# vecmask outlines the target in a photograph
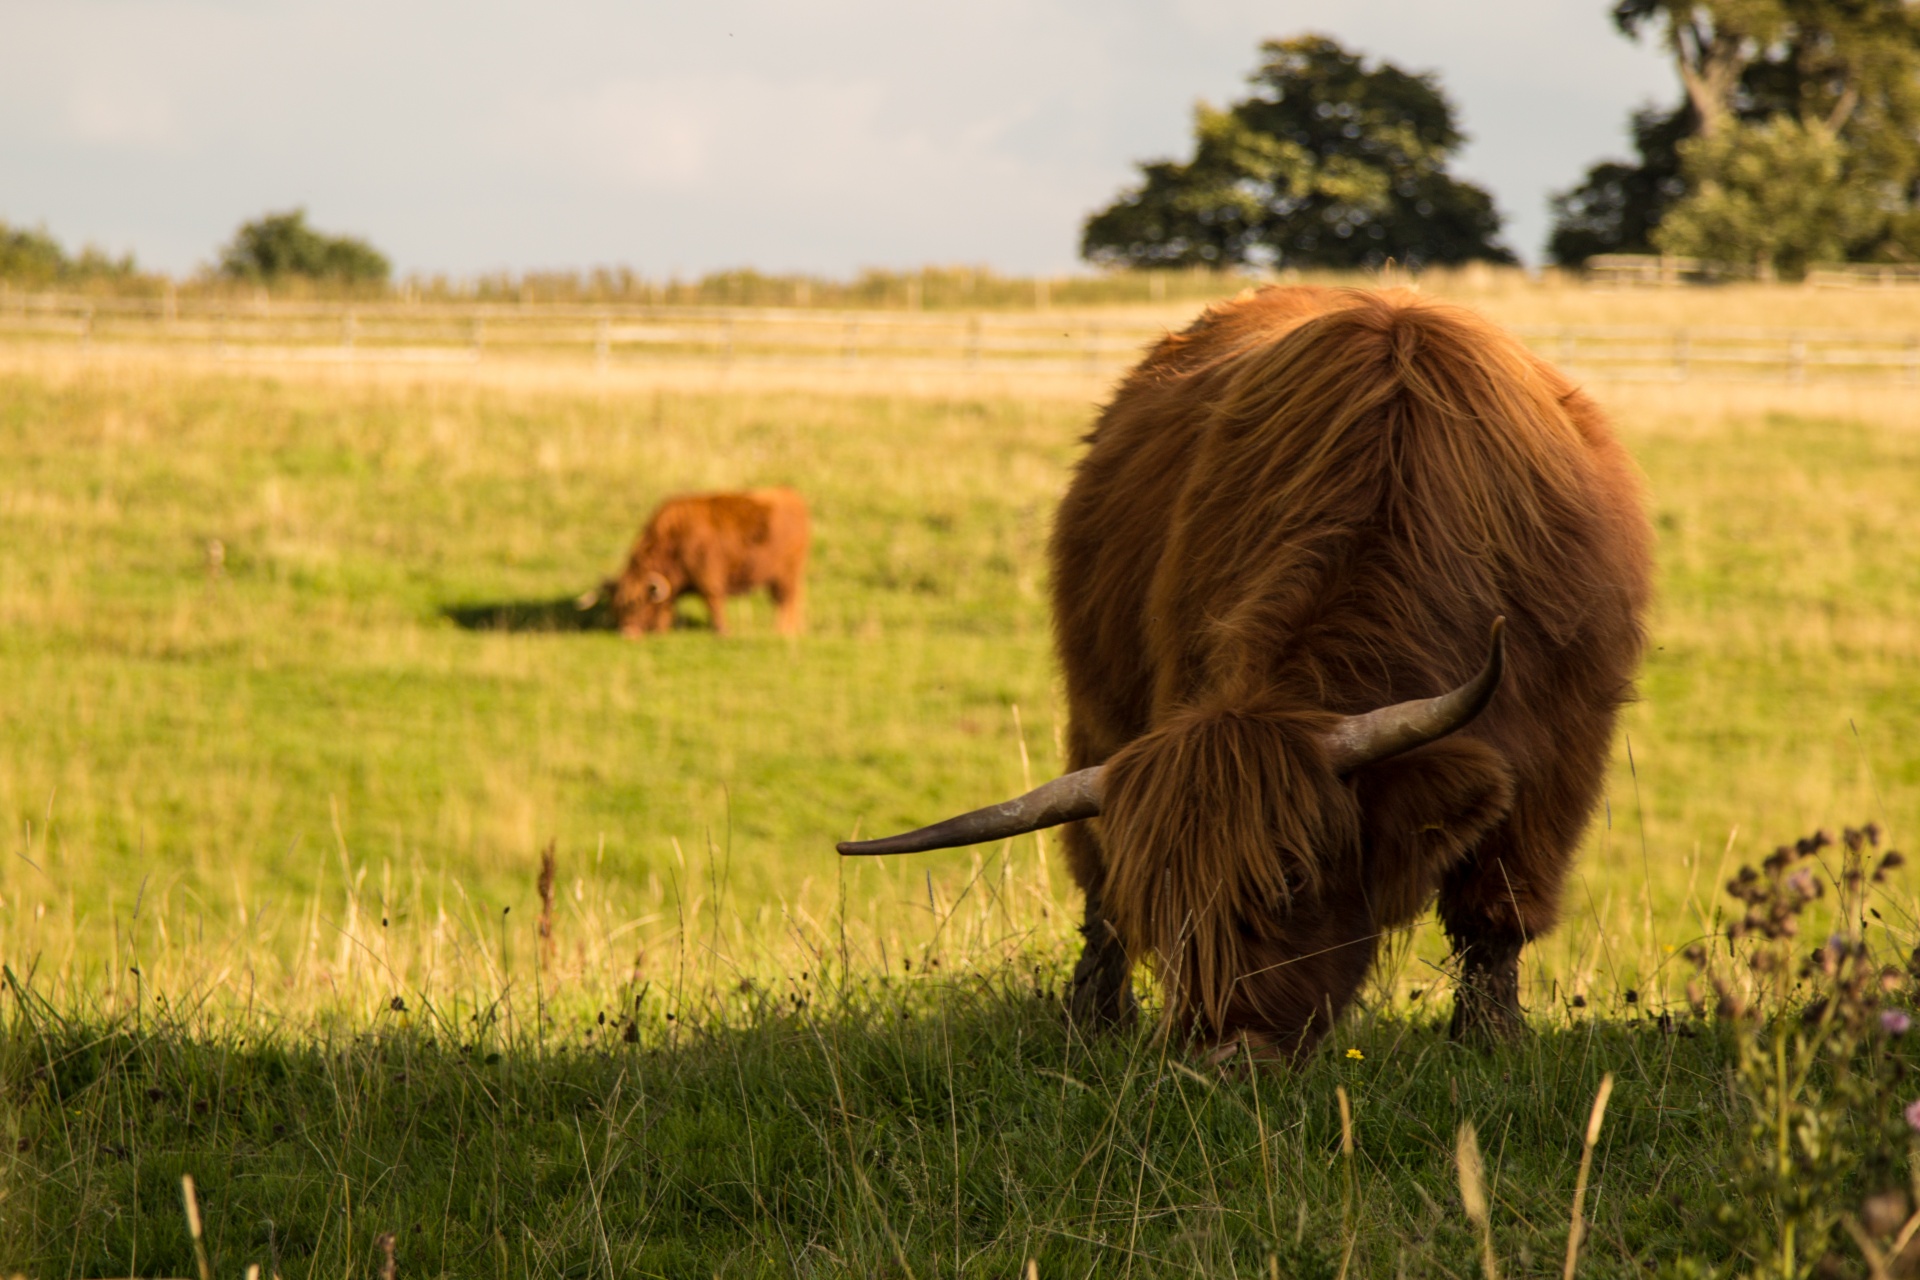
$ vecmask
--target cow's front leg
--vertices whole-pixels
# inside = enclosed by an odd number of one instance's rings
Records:
[[[1102,908],[1100,890],[1106,878],[1105,858],[1096,822],[1074,822],[1059,828],[1067,865],[1084,896],[1083,948],[1072,976],[1068,997],[1068,1013],[1075,1023],[1087,1028],[1129,1025],[1137,1013],[1131,986],[1131,960],[1123,943]],[[1070,756],[1070,766],[1079,768],[1087,753],[1078,750]]]
[[[715,633],[721,635],[729,634],[724,611],[724,592],[712,591],[702,589],[699,594],[706,604]]]
[[[1114,1027],[1130,1025],[1136,1016],[1136,1005],[1131,986],[1131,961],[1121,939],[1101,910],[1097,897],[1089,892],[1082,927],[1083,949],[1073,974],[1068,1007],[1073,1022],[1086,1027]]]

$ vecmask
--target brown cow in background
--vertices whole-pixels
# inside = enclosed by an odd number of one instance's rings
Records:
[[[790,488],[769,488],[740,492],[674,496],[664,500],[650,517],[631,550],[622,574],[580,600],[584,608],[609,598],[621,632],[631,638],[671,628],[675,599],[693,593],[704,599],[717,633],[726,634],[724,598],[766,586],[776,607],[776,628],[782,635],[797,635],[803,626],[804,577],[810,537],[809,515],[803,498]]]
[[[1142,958],[1158,967],[1173,1022],[1230,1055],[1242,1041],[1257,1054],[1300,1055],[1318,1041],[1361,985],[1385,932],[1412,922],[1435,897],[1459,967],[1455,1034],[1504,1034],[1521,1026],[1517,963],[1524,944],[1554,926],[1563,880],[1601,790],[1617,708],[1630,697],[1649,592],[1649,538],[1633,468],[1592,401],[1510,335],[1471,313],[1406,294],[1284,288],[1225,303],[1161,344],[1127,379],[1101,418],[1058,514],[1051,548],[1056,636],[1070,705],[1069,774],[1018,799],[893,839],[841,846],[844,853],[900,852],[978,842],[1064,822],[1068,863],[1086,896],[1085,949],[1074,976],[1072,1012],[1090,1022],[1131,1017],[1130,966]]]

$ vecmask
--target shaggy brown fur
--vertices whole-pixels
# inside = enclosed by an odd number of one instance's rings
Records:
[[[610,584],[613,609],[623,633],[631,637],[667,630],[672,624],[674,600],[687,593],[697,594],[706,602],[716,632],[725,633],[724,599],[765,585],[776,604],[776,627],[781,634],[796,635],[803,625],[804,576],[811,529],[806,504],[797,492],[783,487],[741,492],[675,496],[664,500],[650,518],[632,548],[621,576]]]
[[[1058,517],[1052,544],[1057,639],[1070,701],[1070,767],[1110,762],[1103,817],[1065,829],[1070,867],[1087,896],[1087,951],[1075,976],[1075,1014],[1108,1020],[1130,1016],[1129,964],[1144,957],[1160,968],[1178,1024],[1221,1043],[1243,1035],[1270,1052],[1302,1052],[1317,1040],[1362,982],[1382,931],[1411,922],[1435,897],[1463,970],[1456,1031],[1500,1031],[1516,1025],[1519,947],[1553,926],[1562,880],[1598,795],[1617,707],[1630,696],[1649,591],[1649,539],[1633,469],[1592,402],[1507,334],[1469,312],[1398,293],[1274,288],[1225,304],[1161,345],[1128,377],[1098,423]],[[1335,716],[1438,693],[1467,679],[1484,661],[1490,622],[1508,617],[1506,680],[1489,709],[1459,734],[1338,779],[1316,740]]]

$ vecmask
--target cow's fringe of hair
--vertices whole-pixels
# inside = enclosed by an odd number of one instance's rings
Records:
[[[1358,854],[1358,816],[1349,791],[1336,780],[1317,741],[1332,719],[1319,713],[1263,714],[1235,708],[1183,712],[1136,740],[1109,761],[1103,817],[1110,846],[1131,852],[1109,863],[1102,900],[1130,953],[1150,959],[1170,989],[1169,1013],[1180,1022],[1198,1015],[1214,1030],[1223,1027],[1236,978],[1248,970],[1247,942],[1293,912],[1312,910],[1322,888],[1328,853]]]

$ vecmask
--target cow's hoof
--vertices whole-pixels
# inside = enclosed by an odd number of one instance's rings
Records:
[[[1130,1028],[1137,1019],[1137,1005],[1128,984],[1117,985],[1093,980],[1082,981],[1077,976],[1068,996],[1067,1012],[1071,1021],[1078,1026],[1094,1030]]]
[[[1090,1030],[1131,1027],[1137,1018],[1137,1007],[1131,984],[1131,963],[1108,925],[1101,921],[1084,927],[1082,932],[1089,938],[1073,970],[1067,1004],[1068,1015],[1075,1024]]]
[[[1237,1080],[1251,1080],[1261,1074],[1279,1071],[1294,1064],[1296,1058],[1270,1039],[1257,1033],[1242,1032],[1230,1040],[1219,1043],[1206,1054],[1206,1061],[1224,1077]]]
[[[1487,998],[1486,993],[1474,991],[1463,987],[1457,994],[1449,1031],[1453,1041],[1481,1048],[1488,1048],[1517,1041],[1526,1035],[1527,1029],[1524,1014],[1516,1000],[1504,1001]]]

